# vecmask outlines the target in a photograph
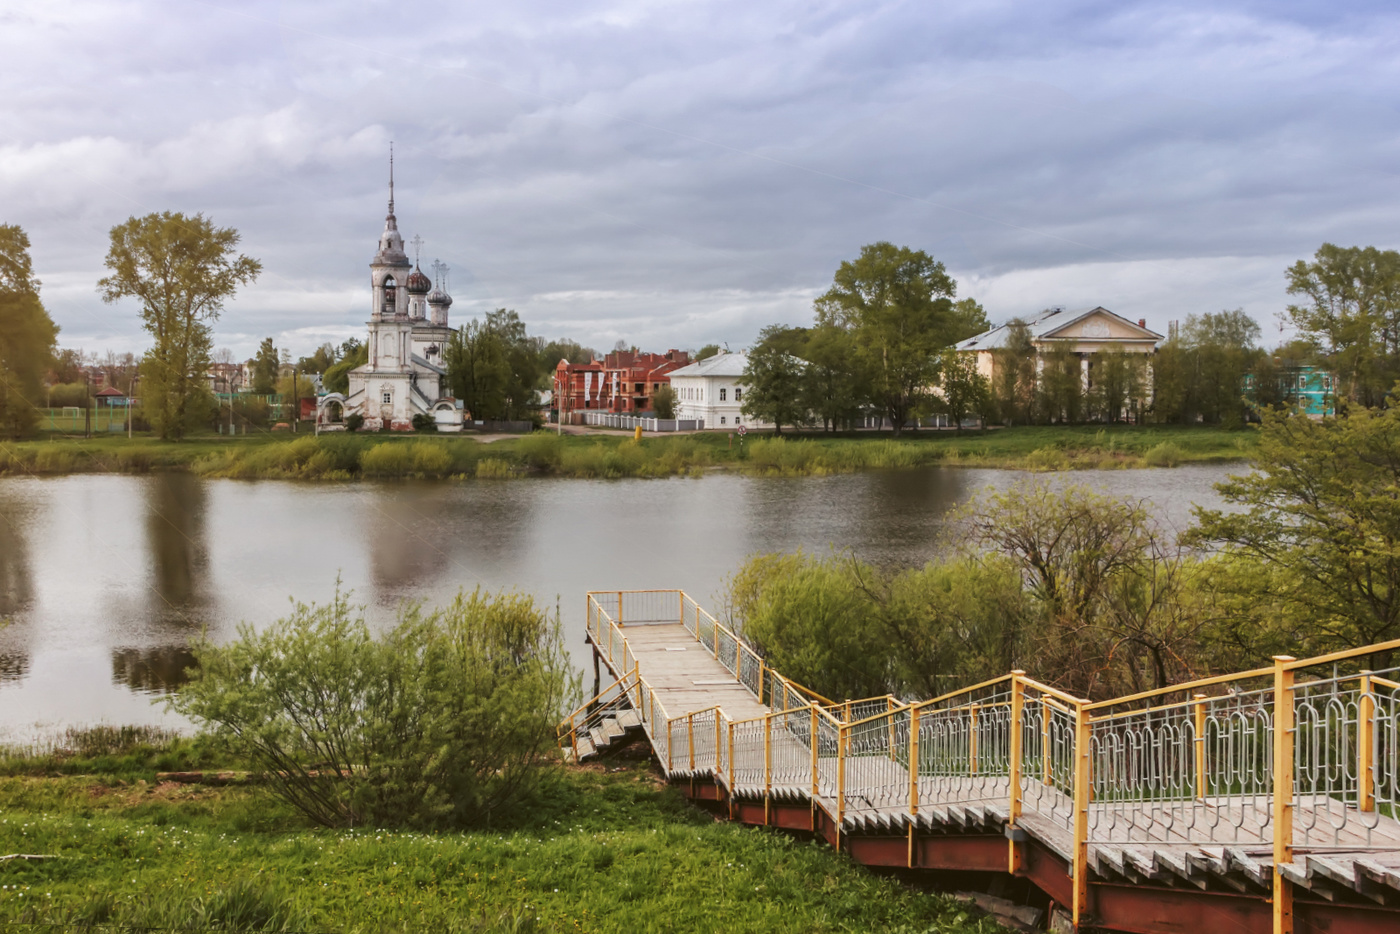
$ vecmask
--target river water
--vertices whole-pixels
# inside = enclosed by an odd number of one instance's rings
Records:
[[[176,723],[154,700],[177,681],[189,661],[188,640],[206,630],[213,639],[229,638],[241,622],[259,628],[289,611],[289,600],[325,601],[340,580],[375,622],[390,621],[405,600],[443,603],[460,588],[518,589],[561,608],[574,661],[583,664],[584,593],[591,589],[682,588],[713,609],[727,578],[751,553],[841,548],[876,563],[920,565],[937,553],[946,512],[987,487],[1004,489],[1031,476],[1017,471],[927,468],[807,478],[758,478],[724,474],[662,480],[574,480],[313,484],[272,481],[202,480],[185,473],[0,480],[0,639],[0,741],[29,741],[75,723]],[[1195,466],[1164,470],[1099,471],[1038,475],[1051,484],[1079,483],[1112,495],[1146,500],[1171,527],[1189,525],[1192,505],[1218,506],[1213,484],[1241,467]]]

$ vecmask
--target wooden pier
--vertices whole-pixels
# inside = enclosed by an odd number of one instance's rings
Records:
[[[560,726],[560,743],[575,760],[600,755],[624,740],[645,736],[668,779],[738,822],[811,832],[867,865],[917,870],[1001,873],[1026,879],[1073,925],[1130,932],[1400,932],[1400,685],[1395,671],[1363,672],[1358,660],[1400,642],[1312,659],[1278,658],[1268,667],[1097,703],[1074,697],[1019,672],[917,704],[890,697],[834,701],[787,679],[679,590],[588,594],[588,640],[612,681]]]

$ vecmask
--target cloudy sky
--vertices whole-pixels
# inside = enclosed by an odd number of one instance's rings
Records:
[[[244,251],[264,261],[264,275],[230,303],[217,326],[217,343],[247,355],[266,334],[297,353],[362,332],[368,308],[368,265],[384,216],[388,141],[396,141],[398,219],[405,236],[422,235],[424,264],[439,258],[451,267],[454,324],[498,306],[516,308],[535,332],[609,348],[619,338],[653,349],[726,341],[737,350],[769,322],[805,323],[837,265],[871,241],[888,240],[934,253],[996,322],[1051,306],[1105,306],[1161,330],[1187,314],[1244,306],[1275,340],[1286,266],[1326,242],[1400,247],[1400,11],[1393,3],[861,2],[582,0],[494,2],[193,0],[0,0],[0,221],[24,226],[64,346],[137,351],[147,345],[132,304],[104,305],[96,295],[110,227],[131,215],[167,209],[203,213],[242,232]]]

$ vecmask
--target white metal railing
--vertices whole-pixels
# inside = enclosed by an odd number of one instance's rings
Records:
[[[1275,865],[1290,863],[1294,847],[1392,848],[1380,825],[1393,832],[1400,799],[1400,667],[1371,672],[1356,668],[1365,658],[1400,651],[1400,640],[1301,661],[1279,656],[1271,666],[1093,703],[1036,681],[1021,671],[926,701],[911,704],[889,696],[835,703],[774,672],[754,650],[681,591],[590,593],[589,633],[620,679],[611,689],[637,701],[658,757],[669,775],[711,776],[732,795],[805,797],[816,803],[841,829],[867,814],[916,816],[928,808],[1004,802],[1010,826],[1035,818],[1069,833],[1076,921],[1087,900],[1087,848],[1092,843],[1251,843],[1272,848]],[[625,637],[626,626],[677,622],[770,711],[762,717],[734,722],[719,706],[667,716],[640,671]]]

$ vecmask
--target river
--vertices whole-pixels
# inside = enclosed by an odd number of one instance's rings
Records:
[[[714,609],[727,578],[749,554],[773,551],[843,549],[877,563],[922,564],[937,553],[946,512],[987,487],[1004,489],[1031,476],[1017,471],[927,468],[807,478],[759,478],[717,473],[698,478],[601,481],[567,480],[313,484],[272,481],[202,480],[186,473],[0,480],[0,637],[0,741],[28,742],[75,723],[176,723],[154,699],[177,682],[189,660],[188,641],[204,631],[216,640],[231,637],[241,622],[261,627],[289,611],[289,600],[325,601],[340,580],[376,623],[391,620],[403,601],[446,602],[459,588],[518,589],[562,610],[570,648],[581,665],[584,593],[590,589],[683,588]],[[1097,471],[1038,475],[1052,484],[1081,483],[1108,494],[1147,500],[1167,525],[1185,528],[1194,504],[1219,505],[1212,485],[1241,467],[1192,466],[1166,470]]]

